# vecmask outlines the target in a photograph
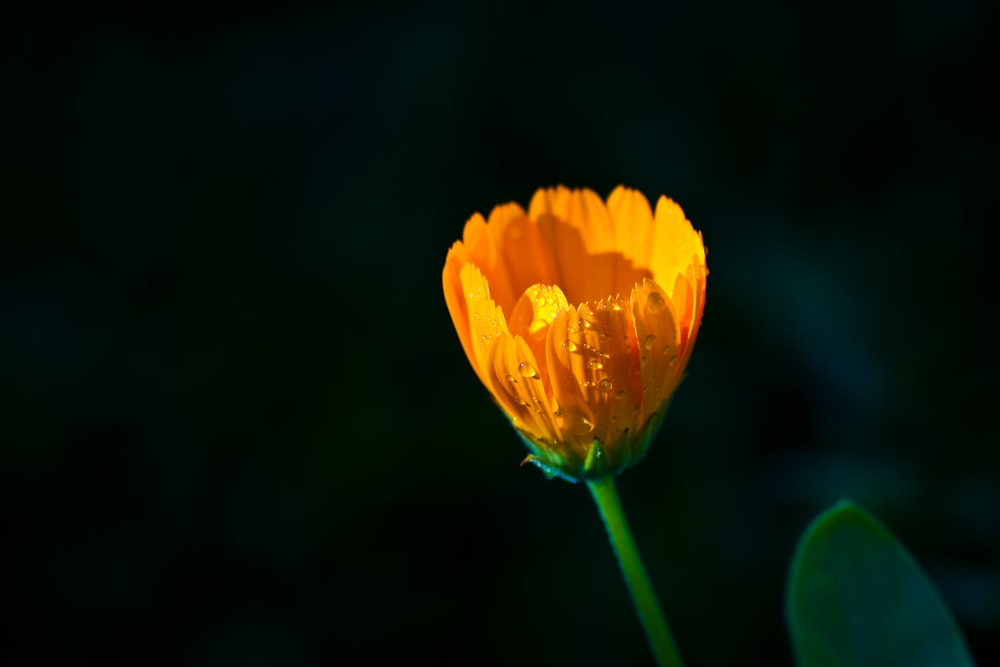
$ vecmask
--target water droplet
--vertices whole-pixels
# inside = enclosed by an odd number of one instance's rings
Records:
[[[613,385],[611,380],[607,378],[599,380],[598,385],[599,389],[605,392],[611,392]]]
[[[650,292],[647,302],[647,308],[651,314],[656,314],[661,312],[666,308],[666,303],[663,297],[657,292]]]
[[[593,431],[594,426],[591,420],[586,417],[581,417],[574,426],[573,431],[575,435],[585,435]]]
[[[506,377],[507,381],[511,383],[516,383],[516,380],[514,376],[510,374],[507,374]]]
[[[626,391],[624,390],[619,390],[616,392],[616,396],[619,400],[620,399],[624,398],[626,395]]]
[[[521,362],[518,367],[520,373],[523,377],[531,379],[538,378],[538,373],[536,369],[530,364],[526,362]]]
[[[674,366],[677,361],[678,357],[676,354],[672,354],[668,359],[667,362],[668,366]]]
[[[520,406],[524,407],[528,405],[527,401],[520,397],[516,397],[516,401]]]
[[[567,349],[571,352],[576,352],[579,348],[579,346],[574,341],[570,340],[569,339],[566,343]]]
[[[657,337],[652,334],[648,334],[644,340],[643,345],[646,350],[652,350],[655,345],[657,341]]]
[[[562,417],[562,412],[561,407],[557,399],[553,397],[551,400],[551,406],[554,417]]]

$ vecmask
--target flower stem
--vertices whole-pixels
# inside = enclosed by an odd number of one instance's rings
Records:
[[[613,475],[587,483],[603,520],[636,609],[649,641],[651,649],[661,667],[681,667],[682,663],[671,633],[659,604],[622,509]]]

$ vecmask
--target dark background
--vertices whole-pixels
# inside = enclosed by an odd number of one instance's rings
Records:
[[[2,443],[9,586],[5,599],[15,636],[0,649],[3,662],[325,665],[423,661],[465,664],[651,664],[643,638],[587,490],[518,466],[524,448],[471,372],[446,311],[439,279],[446,252],[471,214],[559,183],[607,194],[619,183],[677,199],[707,241],[710,273],[704,322],[687,378],[647,459],[618,478],[622,499],[682,650],[691,665],[791,664],[782,616],[786,568],[798,536],[815,513],[848,495],[884,520],[928,570],[960,622],[981,665],[1000,660],[1000,459],[995,253],[987,242],[996,223],[994,164],[998,147],[991,58],[995,4],[973,1],[922,3],[631,4],[448,3],[246,13],[45,6],[7,23],[8,211],[3,225],[0,348]]]

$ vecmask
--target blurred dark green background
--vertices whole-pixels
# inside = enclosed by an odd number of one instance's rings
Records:
[[[446,252],[471,214],[559,183],[608,193],[619,183],[677,199],[707,241],[710,273],[705,320],[686,380],[646,461],[619,478],[621,497],[689,665],[791,664],[783,623],[785,568],[807,520],[844,495],[881,517],[926,567],[963,627],[980,665],[1000,662],[1000,420],[997,407],[996,208],[995,4],[972,0],[950,3],[742,4],[461,2],[246,13],[39,6],[8,23],[8,213],[3,224],[0,351],[9,607],[16,634],[0,651],[6,665],[44,661],[215,665],[440,664],[651,664],[642,635],[587,490],[517,466],[525,452],[465,360],[444,304],[439,278]]]

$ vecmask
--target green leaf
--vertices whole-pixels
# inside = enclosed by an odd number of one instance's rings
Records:
[[[841,501],[815,519],[801,539],[792,563],[788,590],[787,611],[793,649],[799,667],[832,667],[917,666],[940,667],[973,665],[960,631],[930,580],[910,554],[877,519],[848,501]]]

